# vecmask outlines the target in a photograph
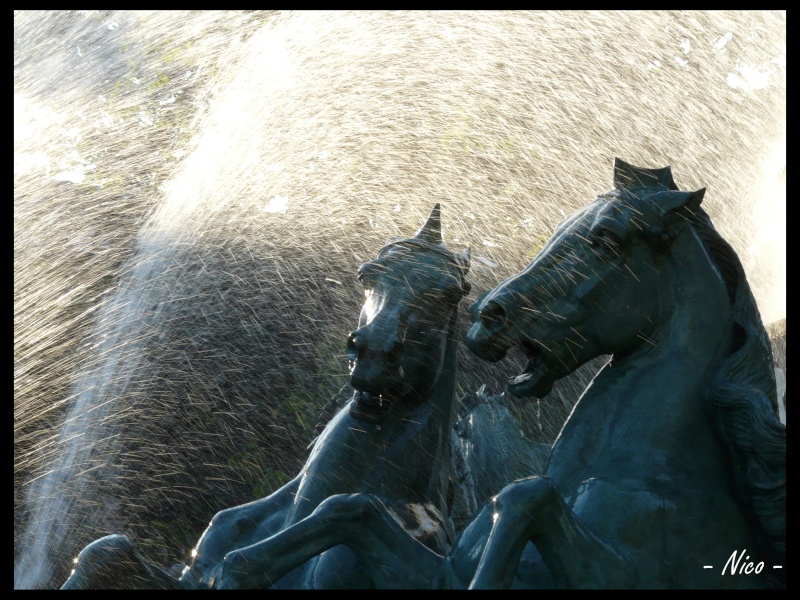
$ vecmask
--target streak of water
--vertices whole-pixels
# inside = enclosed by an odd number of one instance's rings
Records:
[[[766,323],[785,317],[785,12],[286,13],[15,12],[15,587],[56,587],[76,549],[110,531],[133,533],[163,565],[183,558],[215,510],[262,495],[293,474],[311,435],[317,411],[347,378],[343,343],[360,303],[352,274],[390,235],[408,235],[438,200],[443,203],[446,242],[473,246],[472,288],[479,293],[525,265],[560,220],[610,185],[613,156],[644,166],[672,166],[681,189],[709,187],[704,204],[722,233],[742,255]],[[584,380],[562,382],[529,429],[546,437],[558,429]],[[485,365],[465,355],[461,388],[498,387],[515,366]]]

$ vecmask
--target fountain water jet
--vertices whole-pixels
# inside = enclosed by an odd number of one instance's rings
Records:
[[[109,502],[107,524],[74,513],[66,538],[75,538],[75,550],[57,549],[68,557],[88,541],[119,526],[136,534],[160,563],[181,560],[213,513],[280,487],[282,475],[296,472],[320,407],[291,390],[316,388],[318,398],[332,395],[342,384],[347,365],[338,341],[358,300],[351,274],[368,249],[424,218],[432,200],[443,200],[458,219],[448,223],[447,239],[474,246],[475,290],[488,289],[528,262],[527,252],[548,237],[554,225],[596,191],[612,156],[624,156],[636,164],[672,164],[686,185],[707,185],[714,198],[741,198],[741,206],[708,205],[707,210],[746,263],[752,241],[742,236],[766,211],[748,200],[763,197],[766,171],[754,166],[772,143],[785,136],[785,16],[775,12],[517,13],[212,13],[182,16],[186,29],[174,27],[179,18],[122,12],[36,15],[15,14],[15,93],[58,109],[64,127],[25,147],[28,156],[48,156],[15,178],[15,563],[31,534],[24,526],[33,513],[24,493],[69,444],[54,444],[69,402],[86,392],[83,373],[94,360],[88,331],[103,299],[119,286],[136,285],[129,293],[156,298],[139,320],[158,330],[109,375],[122,391],[104,424],[120,427],[105,476],[91,482]],[[156,281],[143,282],[121,273],[152,210],[182,204],[188,212],[172,226],[166,212],[153,223],[172,240]],[[560,408],[542,407],[541,420],[524,408],[530,435],[554,436],[582,385],[565,382]],[[461,390],[471,390],[483,382],[498,390],[507,375],[465,357]],[[744,64],[762,65],[768,85],[760,89],[729,86],[728,74]],[[786,273],[774,272],[766,283],[751,277],[760,307]],[[53,182],[57,169],[84,173],[83,183]],[[279,406],[270,403],[277,389],[292,399]],[[98,321],[97,339],[114,334]],[[182,82],[196,82],[195,88],[176,95]],[[285,199],[286,213],[267,212]]]

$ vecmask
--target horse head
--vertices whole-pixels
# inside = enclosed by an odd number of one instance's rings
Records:
[[[693,192],[678,191],[669,168],[657,169],[638,168],[617,159],[615,163],[615,189],[596,198],[593,203],[559,224],[552,237],[524,270],[482,295],[470,309],[474,323],[467,337],[467,345],[478,357],[492,361],[500,361],[511,347],[521,348],[528,360],[523,373],[509,381],[508,390],[517,397],[547,395],[556,380],[567,375],[592,358],[605,354],[624,355],[650,340],[659,323],[668,318],[665,298],[672,283],[664,276],[663,260],[680,237],[690,235],[687,220],[699,206],[705,190]]]
[[[456,254],[445,247],[441,234],[440,207],[436,204],[424,226],[411,238],[392,241],[379,251],[377,258],[362,265],[358,271],[358,278],[364,287],[366,299],[361,312],[358,329],[350,333],[347,342],[347,353],[350,363],[351,386],[356,390],[355,402],[351,406],[351,416],[376,423],[382,421],[392,407],[401,404],[417,404],[426,397],[438,382],[453,378],[443,376],[446,370],[456,368],[447,364],[447,360],[454,359],[453,339],[459,301],[470,291],[466,278],[470,264],[469,250]]]

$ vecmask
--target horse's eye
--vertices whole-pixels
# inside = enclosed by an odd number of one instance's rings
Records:
[[[464,295],[464,292],[460,286],[449,286],[445,291],[445,298],[447,302],[452,303],[457,303],[461,300]]]
[[[436,304],[447,305],[457,304],[461,300],[464,295],[461,287],[457,285],[449,285],[437,291],[431,291],[429,296]]]
[[[597,231],[592,241],[592,247],[602,254],[607,256],[614,257],[618,256],[621,244],[621,240],[615,233],[608,229],[604,228]]]
[[[357,272],[357,277],[358,281],[362,283],[366,287],[372,287],[373,283],[373,277],[374,273],[372,269],[362,265]]]

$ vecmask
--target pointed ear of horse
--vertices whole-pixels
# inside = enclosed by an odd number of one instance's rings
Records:
[[[646,186],[657,184],[665,186],[668,190],[679,190],[673,178],[670,166],[657,169],[650,169],[634,166],[618,158],[614,158],[614,186],[618,189],[624,189],[633,187]]]
[[[471,250],[468,246],[464,252],[456,255],[465,277],[468,273],[471,265]]]
[[[657,250],[662,250],[669,246],[678,235],[685,224],[685,219],[678,214],[685,209],[692,213],[699,208],[703,199],[706,189],[702,188],[693,192],[676,192],[659,194],[658,205],[663,212],[660,225],[654,225],[648,228],[646,232],[647,240],[651,247]]]
[[[414,237],[432,244],[442,244],[443,240],[441,230],[440,209],[440,205],[438,202],[433,208],[426,222],[417,232]]]
[[[660,194],[658,195],[659,201],[658,203],[663,212],[667,215],[673,214],[677,211],[685,208],[691,212],[699,208],[703,200],[706,188],[702,188],[691,193],[686,191]]]

